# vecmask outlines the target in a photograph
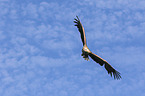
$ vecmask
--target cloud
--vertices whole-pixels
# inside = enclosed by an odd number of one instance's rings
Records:
[[[37,2],[32,1],[30,2],[6,1],[1,0],[0,8],[2,12],[0,14],[1,18],[0,37],[0,82],[2,82],[0,88],[0,95],[11,96],[22,95],[20,96],[32,95],[39,96],[41,95],[46,96],[50,95],[51,96],[75,96],[73,95],[82,96],[97,96],[95,95],[103,96],[107,95],[111,96],[114,95],[119,96],[126,95],[137,96],[135,95],[144,96],[144,83],[143,81],[145,77],[144,66],[144,21],[144,11],[143,0],[139,1],[135,0],[129,0],[125,1],[121,0],[116,1],[112,0],[107,2],[103,0],[99,1],[90,1],[86,0],[82,2],[82,0],[76,1],[64,1],[60,2],[50,1]],[[122,76],[122,80],[116,81],[108,75],[104,67],[97,64],[92,60],[86,62],[81,56],[82,42],[81,44],[80,34],[74,25],[73,20],[76,15],[78,15],[85,29],[89,48],[94,52],[109,62],[114,68],[120,72]]]
[[[0,36],[1,36],[0,40],[4,40],[6,38],[3,31],[0,31]]]
[[[23,9],[22,14],[22,15],[27,17],[28,18],[35,18],[33,19],[38,18],[38,14],[37,9],[38,11],[37,6],[37,5],[30,3],[27,5],[22,7],[22,11]]]
[[[106,9],[114,9],[112,10],[117,9],[130,9],[134,10],[138,9],[143,10],[144,8],[143,3],[144,5],[144,0],[139,0],[141,1],[135,0],[125,0],[127,1],[121,0],[112,0],[108,1],[102,0],[95,1],[97,0],[88,1],[90,0],[84,0],[86,1],[79,3],[87,6],[89,5],[90,6],[94,6],[94,4],[97,8]]]

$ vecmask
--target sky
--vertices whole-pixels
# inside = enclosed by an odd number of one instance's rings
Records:
[[[0,96],[145,96],[145,32],[145,0],[70,0],[0,0]],[[99,65],[91,59],[88,61],[84,60],[81,55],[82,45],[80,34],[73,22],[76,15],[80,18],[85,30],[87,39],[87,45],[91,51],[108,61],[115,69],[121,73],[122,79],[120,80],[116,80],[108,74],[104,67]]]

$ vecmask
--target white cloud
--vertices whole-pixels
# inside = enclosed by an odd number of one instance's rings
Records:
[[[6,38],[6,36],[5,36],[3,31],[0,31],[0,36],[1,36],[0,40],[2,40]]]
[[[84,1],[80,0],[77,2],[63,1],[63,3],[57,2],[30,2],[32,3],[25,2],[21,3],[17,2],[1,3],[0,8],[2,12],[0,14],[1,20],[0,35],[1,35],[0,42],[1,44],[0,49],[0,80],[2,83],[0,89],[0,94],[4,94],[5,96],[28,95],[41,95],[45,96],[49,95],[56,96],[60,95],[67,96],[67,95],[72,96],[76,95],[79,96],[84,96],[107,95],[111,96],[115,94],[117,96],[129,95],[133,96],[136,92],[140,96],[144,96],[144,83],[143,81],[145,77],[144,68],[144,44],[142,43],[144,40],[144,12],[143,0],[139,1],[135,0],[129,0],[125,1],[121,0],[115,1],[116,0],[104,1],[105,0],[97,1],[90,1],[86,0]],[[101,67],[92,60],[87,62],[80,56],[82,45],[80,38],[80,34],[75,26],[74,27],[73,18],[78,14],[86,32],[88,44],[92,51],[108,61],[114,68],[120,72],[123,78],[119,81],[116,81],[108,75],[104,67]],[[11,6],[7,6],[11,3]]]
[[[82,4],[86,4],[87,5],[88,4],[92,6],[93,5],[97,5],[95,6],[99,8],[112,9],[123,9],[121,8],[125,9],[128,8],[126,9],[131,9],[135,10],[138,9],[142,9],[140,10],[144,9],[143,3],[144,5],[144,0],[139,0],[141,1],[135,0],[124,0],[126,1],[122,0],[111,0],[107,1],[103,0],[96,0],[98,1],[94,0],[92,1],[86,0],[84,1],[86,2]]]
[[[35,18],[33,19],[38,18],[38,14],[37,10],[38,12],[37,5],[30,3],[27,5],[25,5],[21,8],[23,9],[22,14],[25,16],[27,16],[27,18]]]

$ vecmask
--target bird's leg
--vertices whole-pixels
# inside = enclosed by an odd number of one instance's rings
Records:
[[[84,59],[88,61],[89,59],[88,54],[85,54],[85,52],[82,52],[81,57],[82,55]]]

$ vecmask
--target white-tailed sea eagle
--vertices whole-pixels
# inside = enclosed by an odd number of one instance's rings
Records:
[[[74,23],[76,23],[75,27],[76,25],[81,35],[81,37],[83,44],[82,54],[80,55],[82,55],[84,59],[88,61],[89,59],[88,55],[89,56],[95,61],[95,62],[100,64],[101,66],[105,65],[104,66],[107,71],[109,75],[110,74],[112,78],[112,73],[114,75],[114,79],[120,79],[121,78],[120,73],[113,68],[108,62],[97,55],[91,52],[87,46],[86,41],[85,32],[83,27],[77,15],[76,17],[78,18],[73,19],[75,20]]]

